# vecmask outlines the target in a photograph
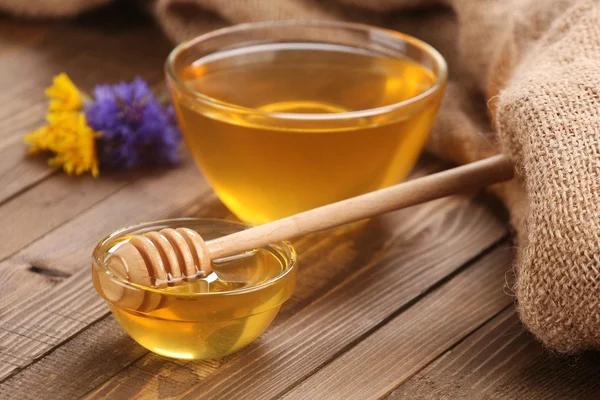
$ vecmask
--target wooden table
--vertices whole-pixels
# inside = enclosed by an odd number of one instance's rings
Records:
[[[80,87],[90,90],[94,84],[141,76],[155,84],[162,84],[162,63],[171,47],[151,21],[141,18],[127,7],[119,6],[69,22],[26,22],[0,18],[0,260],[0,379],[0,398],[66,399],[83,397],[249,399],[349,399],[560,398],[600,398],[600,362],[597,352],[568,357],[552,355],[523,330],[504,282],[511,277],[512,251],[505,220],[483,198],[452,197],[391,214],[353,229],[309,236],[295,242],[301,266],[297,290],[267,332],[253,345],[225,359],[190,362],[167,359],[147,352],[123,333],[91,285],[90,256],[94,244],[108,232],[139,221],[178,216],[230,217],[188,157],[177,170],[103,174],[99,179],[70,177],[46,166],[43,158],[25,158],[22,135],[43,123],[46,102],[42,93],[53,75],[65,70]],[[416,174],[438,167],[425,162]],[[161,197],[166,189],[173,195],[168,199]]]

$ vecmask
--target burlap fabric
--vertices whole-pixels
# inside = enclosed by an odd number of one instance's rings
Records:
[[[591,0],[449,0],[443,1],[409,0],[155,0],[144,3],[154,14],[168,36],[177,42],[217,27],[233,23],[278,19],[343,19],[378,24],[416,35],[438,48],[449,61],[451,79],[428,149],[441,157],[459,163],[469,162],[502,151],[514,160],[519,179],[493,188],[509,208],[518,238],[517,276],[514,288],[520,316],[526,327],[548,347],[563,352],[600,347],[600,2]],[[0,8],[24,15],[70,15],[106,0],[46,0],[42,1],[0,0]]]

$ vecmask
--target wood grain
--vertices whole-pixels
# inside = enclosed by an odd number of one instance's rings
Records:
[[[312,302],[264,334],[259,342],[252,345],[228,362],[213,375],[197,381],[195,391],[189,394],[189,398],[272,398],[283,392],[297,381],[309,375],[323,363],[334,357],[355,341],[360,339],[404,306],[461,266],[474,254],[483,250],[503,237],[505,233],[500,224],[493,228],[493,217],[485,210],[457,199],[439,201],[391,214],[381,222],[396,230],[396,237],[383,237],[385,245],[359,264],[353,274],[319,298],[311,297]],[[178,375],[170,363],[151,374],[145,373],[147,364],[156,365],[156,356],[149,354],[93,392],[89,397],[96,398],[119,394],[128,397],[139,396],[156,398],[160,392],[161,397],[178,396],[194,383],[173,380],[169,377]],[[329,268],[327,261],[318,265],[320,269]],[[454,207],[448,208],[448,201],[455,203]],[[190,369],[191,363],[179,368]],[[140,380],[147,381],[142,387]],[[354,249],[361,255],[361,249]]]
[[[84,385],[98,385],[117,372],[129,363],[147,352],[121,331],[113,318],[103,318],[87,326],[86,331],[94,331],[100,340],[90,341],[88,336],[80,335],[75,337],[63,346],[58,348],[41,362],[35,364],[18,375],[19,379],[10,379],[0,385],[0,399],[6,398],[31,399],[70,399],[78,397],[74,388],[80,388]],[[69,365],[70,376],[60,373]]]
[[[189,159],[182,167],[172,171],[165,171],[158,175],[144,177],[78,216],[0,265],[0,270],[5,270],[13,284],[2,286],[0,304],[1,325],[5,331],[0,334],[0,343],[6,340],[7,347],[0,355],[8,360],[1,372],[6,373],[40,355],[56,344],[59,339],[46,337],[40,332],[53,331],[53,324],[66,318],[64,309],[58,314],[46,311],[46,307],[66,307],[61,302],[62,296],[51,296],[59,303],[31,302],[34,298],[39,299],[38,292],[57,285],[62,279],[32,273],[31,265],[70,275],[87,266],[91,251],[96,242],[110,231],[144,220],[158,219],[174,215],[183,216],[182,210],[195,205],[194,211],[201,209],[201,215],[217,216],[214,206],[208,208],[206,200],[216,200]],[[99,316],[94,315],[91,319],[72,322],[60,332],[66,338]],[[161,189],[168,184],[172,197],[164,200]],[[20,336],[32,326],[36,329],[31,338]],[[72,298],[78,293],[67,292],[67,297]],[[14,345],[15,341],[23,344],[24,348]],[[92,296],[96,296],[91,287],[87,286]],[[89,277],[85,271],[84,277],[89,285]],[[58,285],[57,291],[63,290],[63,286]],[[491,229],[500,229],[497,225]],[[74,305],[74,312],[79,313]]]
[[[285,395],[284,399],[326,398],[331,399],[377,399],[386,394],[436,358],[455,343],[510,304],[513,300],[503,292],[504,277],[512,262],[512,252],[506,247],[501,247],[485,257],[419,302],[392,320],[341,356]]]
[[[214,196],[207,193],[208,189],[193,165],[189,162],[187,167],[165,173],[161,177],[155,176],[142,179],[89,210],[15,256],[16,259],[30,261],[25,263],[12,261],[1,265],[2,269],[20,265],[19,274],[11,270],[11,285],[2,286],[3,295],[0,305],[2,311],[0,341],[3,346],[0,356],[0,375],[9,374],[14,368],[23,366],[106,313],[106,309],[91,286],[89,267],[89,257],[96,242],[111,231],[144,220],[158,219],[179,214],[180,210],[188,208],[193,203],[201,203],[202,196],[215,202]],[[26,268],[27,264],[42,265],[51,270],[75,275],[61,282],[51,282]],[[168,200],[164,199],[160,189],[168,182],[173,195]],[[205,207],[204,212],[212,216],[218,215],[213,207]],[[51,288],[40,296],[40,291]],[[217,204],[218,210],[223,208]]]
[[[177,169],[158,172],[145,176],[141,176],[132,184],[124,187],[101,202],[88,208],[80,214],[25,248],[0,264],[0,270],[10,275],[13,284],[0,287],[0,317],[5,318],[11,309],[17,309],[35,295],[37,290],[54,285],[58,279],[49,280],[47,276],[32,273],[31,266],[39,267],[61,273],[68,276],[89,265],[89,258],[96,243],[111,231],[146,220],[158,219],[171,215],[177,215],[181,209],[189,207],[193,203],[204,203],[199,198],[215,199],[205,182],[191,161],[186,159],[183,165]],[[174,195],[166,199],[162,195],[162,188],[168,184]]]
[[[463,238],[471,244],[468,249],[458,250],[456,258],[441,265],[437,270],[432,272],[429,265],[419,265],[418,268],[432,279],[443,277],[446,270],[456,269],[475,247],[480,250],[492,244],[505,234],[503,227],[485,208],[473,205],[466,199],[450,199],[400,213],[390,219],[371,224],[366,232],[360,229],[347,232],[348,240],[339,240],[342,233],[335,234],[333,238],[326,235],[317,240],[328,238],[328,245],[321,246],[310,240],[298,244],[298,249],[308,256],[306,261],[320,260],[302,269],[300,283],[289,311],[283,310],[282,315],[294,316],[295,310],[315,299],[315,293],[323,292],[328,287],[335,287],[344,272],[348,277],[365,263],[373,262],[372,257],[382,256],[392,250],[399,253],[406,252],[406,258],[410,260],[411,254],[421,254],[431,247],[444,242],[448,235],[452,235],[453,229],[462,229],[462,224],[458,222],[468,215],[478,215]],[[106,313],[104,306],[89,283],[89,273],[86,269],[59,285],[45,297],[26,306],[14,307],[11,318],[1,321],[0,326],[12,327],[10,335],[0,335],[0,341],[10,340],[17,350],[4,359],[23,366],[29,361],[51,350],[61,337],[66,339],[85,327],[89,319],[100,318]],[[154,378],[159,379],[162,387],[175,386],[179,393],[186,388],[177,380],[166,380],[167,371],[149,375],[143,366],[160,364],[161,368],[172,369],[178,365],[171,362],[158,362],[164,358],[153,356],[145,357],[127,372],[135,374],[141,382],[134,386],[139,389],[156,388]],[[72,311],[78,313],[83,321],[79,322],[65,319]],[[88,384],[82,382],[80,389],[84,392],[90,389]],[[391,255],[378,262],[392,264]],[[101,340],[99,336],[91,336],[87,341],[91,342]],[[47,362],[45,357],[33,366],[43,365]],[[17,335],[24,332],[34,337],[26,338]],[[357,244],[364,248],[365,252],[356,252]],[[67,369],[62,376],[67,376],[75,371]],[[196,370],[191,364],[180,368]],[[83,335],[94,333],[94,329],[84,331]],[[64,359],[61,364],[67,366],[72,363]],[[446,235],[438,236],[439,231],[447,231]],[[50,361],[54,359],[54,352],[48,356]],[[122,383],[132,389],[126,379]],[[200,367],[199,377],[206,370]],[[34,325],[36,330],[35,335],[30,332]],[[53,338],[47,336],[51,333],[58,335]],[[434,284],[426,281],[418,285]],[[393,265],[388,265],[387,270],[393,270]],[[42,385],[42,390],[48,390],[48,386]],[[343,252],[343,245],[350,248]],[[369,248],[377,252],[368,253]],[[104,371],[96,371],[101,376]],[[81,350],[73,349],[74,354]],[[119,386],[119,392],[125,389]],[[337,268],[330,268],[331,263]],[[325,279],[328,272],[330,279]],[[70,289],[67,293],[64,288]]]
[[[104,176],[99,181],[89,177],[69,177],[63,174],[53,175],[54,169],[48,168],[41,157],[26,158],[22,136],[43,123],[47,101],[44,97],[44,88],[50,84],[52,76],[65,70],[83,90],[92,89],[94,84],[129,79],[138,74],[152,82],[162,81],[162,64],[170,46],[158,31],[150,30],[149,37],[147,27],[136,26],[136,20],[129,21],[129,33],[115,37],[106,37],[105,33],[74,24],[69,28],[62,26],[52,30],[33,24],[20,24],[8,19],[0,19],[0,31],[10,32],[0,43],[0,87],[7,88],[0,93],[0,119],[5,127],[0,134],[0,204],[5,203],[0,209],[0,220],[13,228],[0,231],[0,261],[96,204],[128,184],[136,176],[121,176],[117,179]],[[132,46],[136,47],[137,56],[134,60],[106,57],[107,46],[112,46],[112,51],[123,53]],[[145,32],[146,40],[140,41]]]
[[[0,260],[12,254],[36,239],[49,232],[105,199],[127,184],[127,180],[108,180],[104,179],[96,181],[91,177],[81,177],[77,179],[59,173],[51,179],[47,180],[5,204],[0,209],[0,220],[12,227],[12,229],[0,230]]]
[[[113,318],[102,318],[37,362],[0,385],[0,393],[20,393],[23,398],[77,398],[104,382],[128,365],[148,352],[138,345],[123,332]],[[312,235],[296,242],[295,247],[307,256],[321,258],[323,246],[340,255],[340,248],[363,240],[359,237],[374,230],[350,229],[342,232],[336,231],[335,235]],[[226,360],[215,360],[196,362],[182,370],[180,362],[159,357],[145,357],[144,369],[135,369],[142,375],[148,375],[148,370],[156,371],[165,369],[167,365],[178,373],[172,375],[173,382],[185,381],[190,382],[214,372]],[[308,300],[319,285],[315,285],[312,279],[313,273],[309,272],[300,276],[300,282],[304,281],[305,289],[297,290],[294,296],[297,300]],[[318,282],[321,286],[334,285],[340,277],[339,273],[326,279],[328,269],[315,270],[313,266],[307,265],[305,270],[312,270],[316,273],[320,273]],[[218,215],[221,210],[212,208],[210,205],[197,203],[183,213],[189,215],[201,215],[200,210],[210,210],[211,215]],[[290,302],[285,305],[289,311],[300,308],[300,301]],[[85,370],[85,379],[71,379],[72,375],[79,374]],[[145,384],[145,379],[140,379],[137,385],[142,388]],[[107,355],[118,355],[114,359],[103,357]],[[35,379],[40,376],[47,376],[46,380]],[[81,354],[83,357],[73,357],[72,354]],[[164,371],[159,375],[164,378]]]
[[[528,333],[524,330],[513,307],[500,314],[434,363],[389,394],[388,400],[429,399],[546,399],[550,400],[571,399],[600,399],[600,353],[590,352],[577,355],[559,355],[550,353]]]

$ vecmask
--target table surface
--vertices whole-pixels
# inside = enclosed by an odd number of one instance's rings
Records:
[[[105,174],[99,178],[71,177],[46,166],[43,158],[25,157],[22,136],[43,123],[46,102],[42,91],[56,74],[65,70],[80,87],[89,90],[96,84],[141,76],[157,86],[162,84],[162,64],[171,46],[152,22],[127,7],[117,6],[67,22],[23,22],[0,16],[0,222],[0,274],[0,398],[65,399],[84,397],[130,398],[289,399],[338,398],[342,399],[503,398],[537,399],[550,398],[600,398],[600,358],[596,352],[564,357],[549,353],[521,327],[506,282],[512,278],[512,245],[505,219],[489,198],[460,196],[444,199],[386,215],[354,228],[312,235],[293,242],[300,255],[300,271],[297,289],[267,332],[256,342],[236,354],[212,361],[177,361],[154,355],[135,343],[119,327],[91,284],[90,255],[94,244],[108,232],[137,222],[175,216],[230,217],[188,157],[178,169]],[[423,162],[415,174],[423,174],[441,167],[433,162]],[[173,195],[166,199],[161,195],[166,189]]]

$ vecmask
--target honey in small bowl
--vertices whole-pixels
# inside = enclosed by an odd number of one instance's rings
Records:
[[[169,281],[168,285],[146,287],[134,284],[107,268],[106,263],[112,253],[133,235],[168,228],[186,227],[197,231],[206,241],[247,228],[244,224],[220,220],[194,219],[174,219],[139,225],[116,232],[99,243],[94,252],[92,273],[94,285],[99,294],[106,300],[113,315],[124,330],[141,345],[160,355],[181,359],[207,359],[219,357],[232,353],[246,346],[262,334],[276,316],[281,306],[293,293],[296,281],[296,255],[294,250],[286,241],[213,262],[213,272],[206,277],[194,276]],[[130,299],[140,299],[135,306]],[[116,284],[120,287],[118,291],[113,290]]]
[[[356,24],[310,21],[300,22],[289,21],[247,24],[209,33],[178,46],[167,60],[167,78],[182,132],[193,157],[220,198],[240,219],[255,224],[263,223],[395,184],[404,179],[413,167],[426,142],[443,94],[446,78],[446,64],[437,51],[417,39],[392,31]]]

